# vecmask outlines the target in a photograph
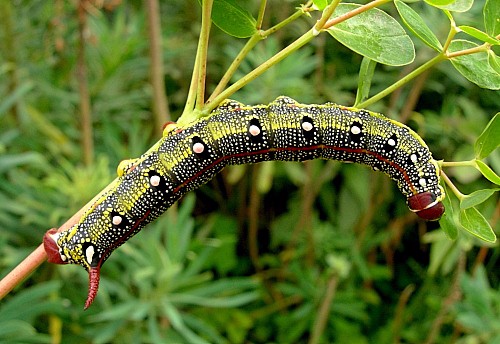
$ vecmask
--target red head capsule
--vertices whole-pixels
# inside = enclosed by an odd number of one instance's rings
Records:
[[[408,205],[411,211],[415,212],[418,216],[426,220],[430,221],[434,221],[439,220],[444,213],[445,209],[442,202],[438,201],[435,194],[431,192],[424,192],[412,196],[408,198]]]

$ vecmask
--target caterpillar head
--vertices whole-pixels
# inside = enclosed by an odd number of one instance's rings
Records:
[[[408,205],[411,211],[415,212],[419,217],[428,221],[436,221],[440,219],[443,214],[445,210],[444,206],[438,196],[432,192],[429,191],[421,193],[412,196],[408,198]]]
[[[93,301],[98,291],[100,275],[100,269],[106,258],[105,252],[95,243],[88,238],[83,238],[77,235],[73,235],[78,228],[78,223],[67,231],[59,233],[54,228],[46,232],[43,239],[44,249],[47,254],[49,262],[57,264],[78,264],[84,267],[89,272],[89,290],[87,299],[85,303],[85,310],[89,307]]]

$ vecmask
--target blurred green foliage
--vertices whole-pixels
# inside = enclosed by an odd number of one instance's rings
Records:
[[[233,166],[202,188],[181,200],[178,211],[170,211],[114,253],[103,268],[100,292],[94,305],[84,314],[83,307],[88,277],[81,267],[44,265],[0,303],[0,343],[306,343],[322,319],[326,322],[319,343],[420,343],[427,342],[500,343],[500,301],[499,252],[497,245],[489,245],[460,230],[455,241],[450,241],[436,223],[421,223],[407,208],[395,185],[387,177],[360,166],[313,160],[303,164],[274,162],[253,166]],[[148,78],[149,65],[146,16],[143,2],[106,1],[101,9],[88,2],[86,45],[89,87],[92,107],[95,160],[89,167],[82,164],[76,73],[78,30],[75,2],[24,0],[0,2],[0,268],[3,276],[39,244],[45,231],[62,223],[113,179],[119,160],[140,155],[157,140],[151,125],[151,88]],[[500,106],[499,92],[483,89],[464,79],[449,62],[441,64],[370,108],[407,123],[425,139],[436,158],[454,161],[474,159],[474,143]],[[355,103],[358,73],[362,58],[323,33],[311,44],[298,51],[232,96],[248,104],[266,103],[283,93],[302,102],[351,104]],[[184,107],[198,41],[200,10],[196,1],[161,2],[165,84],[172,113],[178,117]],[[233,83],[295,39],[315,23],[309,18],[301,18],[256,46],[233,78]],[[237,39],[214,27],[210,41],[207,91],[211,91],[245,41]],[[492,187],[474,168],[459,167],[447,170],[464,194]],[[440,42],[444,42],[449,24],[440,10],[418,2],[411,7],[420,14]],[[410,71],[402,67],[377,66],[371,83],[372,93],[385,89]],[[266,29],[294,13],[300,1],[278,1],[269,3],[263,25]],[[499,192],[493,194],[476,206],[499,234]],[[484,1],[476,1],[468,12],[453,14],[457,23],[485,29],[481,19]],[[435,51],[413,36],[417,54],[411,68],[428,60]],[[485,159],[495,171],[500,171],[500,153],[497,149]],[[258,1],[237,2],[254,15],[258,10]],[[396,8],[390,4],[381,8],[398,19]],[[459,202],[450,196],[449,204]]]

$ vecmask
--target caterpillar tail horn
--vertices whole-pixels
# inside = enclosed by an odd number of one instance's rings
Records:
[[[94,268],[90,268],[89,273],[89,287],[87,299],[85,303],[84,310],[88,309],[93,302],[97,294],[99,285],[100,277],[100,269],[101,268],[98,267]]]

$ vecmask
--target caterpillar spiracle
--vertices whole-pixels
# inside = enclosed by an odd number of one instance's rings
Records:
[[[57,233],[55,229],[49,230],[44,237],[44,245],[49,262],[61,264],[73,263],[82,265],[89,273],[89,289],[85,307],[89,307],[97,294],[101,267],[114,250],[159,216],[185,193],[198,187],[210,180],[227,165],[254,163],[271,160],[300,161],[319,158],[366,164],[389,175],[397,184],[401,192],[406,196],[409,209],[425,220],[438,220],[444,212],[442,201],[445,196],[439,182],[439,169],[424,141],[414,132],[403,124],[376,113],[331,104],[317,105],[303,105],[288,97],[279,97],[268,105],[247,106],[235,101],[227,100],[208,116],[185,127],[179,127],[172,123],[166,126],[162,138],[148,151],[139,158],[122,162],[118,168],[118,178],[103,196],[90,207],[76,224],[65,232]]]

